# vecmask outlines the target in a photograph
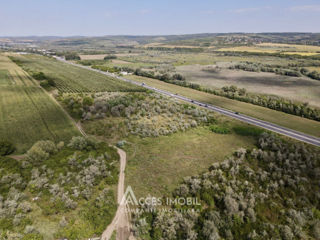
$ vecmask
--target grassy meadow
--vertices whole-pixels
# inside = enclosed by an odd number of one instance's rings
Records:
[[[241,147],[252,147],[255,139],[248,137],[240,136],[234,133],[224,135],[211,132],[208,127],[199,127],[197,128],[167,136],[161,136],[157,138],[145,138],[129,137],[127,140],[128,143],[125,148],[127,155],[128,162],[126,172],[126,185],[130,185],[137,196],[146,196],[150,194],[153,196],[169,196],[170,194],[183,179],[184,177],[200,173],[206,170],[209,166],[215,162],[219,162],[236,150]]]
[[[6,56],[0,54],[0,133],[1,139],[7,140],[13,143],[17,149],[17,153],[25,152],[33,143],[39,140],[46,139],[57,141],[64,140],[68,140],[73,136],[79,134],[75,126],[63,111],[49,96],[44,90],[39,87],[35,80],[31,78],[28,74],[15,64]]]

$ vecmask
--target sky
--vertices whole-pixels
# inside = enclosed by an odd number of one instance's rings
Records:
[[[250,32],[320,32],[320,0],[188,0],[80,0],[0,0],[0,36],[80,36],[125,35],[159,35],[205,33]]]

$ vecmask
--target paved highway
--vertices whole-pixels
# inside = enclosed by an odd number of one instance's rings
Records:
[[[132,84],[138,85],[143,87],[168,96],[187,102],[198,105],[199,106],[239,120],[268,130],[276,133],[281,134],[294,139],[320,147],[320,138],[312,136],[296,131],[276,125],[271,123],[241,114],[205,103],[196,101],[192,99],[159,89],[153,87],[143,83],[134,81],[123,77],[120,77],[114,74],[102,71],[86,66],[69,62],[59,57],[55,57],[57,60],[82,68],[101,73],[102,74],[116,78],[123,81],[128,82]]]

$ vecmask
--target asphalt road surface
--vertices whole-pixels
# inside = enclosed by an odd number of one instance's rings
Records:
[[[98,72],[102,74],[116,78],[123,81],[128,82],[132,84],[138,85],[156,92],[187,102],[194,104],[199,106],[219,113],[250,124],[263,128],[276,133],[281,134],[294,139],[320,147],[320,138],[312,136],[296,131],[276,125],[265,121],[254,118],[234,112],[218,107],[191,99],[180,95],[174,94],[170,92],[155,88],[146,84],[121,77],[111,73],[106,72],[86,66],[69,62],[60,57],[56,57],[57,60],[79,67],[93,71]]]

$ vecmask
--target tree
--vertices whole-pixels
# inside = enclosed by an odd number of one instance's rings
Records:
[[[108,55],[104,57],[104,60],[108,60],[115,59],[118,57],[114,55]]]
[[[10,154],[14,152],[15,151],[15,147],[14,146],[11,142],[5,141],[0,141],[0,156],[5,156]]]

